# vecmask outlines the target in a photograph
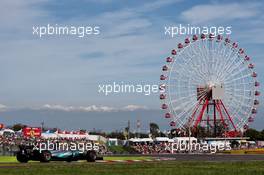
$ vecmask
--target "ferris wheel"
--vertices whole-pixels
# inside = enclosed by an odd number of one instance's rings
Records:
[[[257,112],[257,107],[259,103],[258,98],[260,92],[258,91],[259,83],[256,78],[257,74],[254,70],[254,65],[251,61],[250,57],[245,53],[245,50],[239,47],[237,42],[233,42],[227,37],[225,38],[220,35],[215,36],[212,34],[207,35],[203,34],[199,36],[195,35],[191,38],[186,38],[183,43],[179,43],[176,48],[172,50],[170,56],[166,58],[166,63],[162,68],[162,74],[160,77],[161,82],[160,89],[161,90],[160,99],[162,102],[161,108],[165,111],[164,117],[169,120],[170,126],[174,128],[181,129],[188,127],[197,128],[198,126],[205,127],[215,127],[216,123],[222,125],[229,131],[235,131],[240,132],[248,129],[249,123],[254,121],[255,116]]]

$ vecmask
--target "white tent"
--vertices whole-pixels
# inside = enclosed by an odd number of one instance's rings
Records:
[[[78,139],[83,138],[88,138],[89,135],[87,134],[82,135],[78,134],[65,134],[61,133],[63,134],[58,134],[56,135],[60,138],[69,138],[73,139],[78,138]]]
[[[52,138],[58,138],[58,135],[54,133],[43,133],[42,132],[41,137],[45,139]]]
[[[167,137],[157,137],[153,140],[155,141],[160,142],[169,142],[170,139]]]
[[[141,138],[141,140],[140,138],[141,142],[153,142],[153,139],[149,138]]]
[[[116,138],[109,138],[108,137],[107,142],[109,146],[115,145],[116,147],[118,144],[118,139]]]
[[[6,132],[15,133],[12,129],[4,129],[3,132]]]
[[[86,138],[92,141],[99,141],[99,135],[88,135]]]
[[[132,138],[130,139],[129,140],[129,141],[134,142],[152,142],[154,141],[150,138]]]
[[[138,138],[130,138],[129,141],[134,142],[140,142],[140,139]]]
[[[189,142],[190,139],[191,143],[195,142],[196,144],[197,142],[197,138],[193,137],[176,137],[172,139],[175,141],[173,142],[180,143],[184,143]]]
[[[11,136],[15,134],[15,131],[14,131],[10,129],[4,129],[0,131],[0,135],[9,136]]]

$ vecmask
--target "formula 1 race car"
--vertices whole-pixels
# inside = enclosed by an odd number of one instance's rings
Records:
[[[95,162],[95,160],[101,160],[104,158],[100,157],[97,157],[96,151],[92,150],[81,152],[83,151],[74,150],[76,151],[68,150],[67,151],[61,150],[55,150],[49,151],[51,150],[46,150],[40,151],[35,149],[34,150],[32,146],[19,145],[19,150],[17,153],[16,157],[18,161],[22,163],[26,163],[30,160],[38,161],[42,162],[57,161],[66,161],[68,162],[82,160],[86,160],[89,162]]]

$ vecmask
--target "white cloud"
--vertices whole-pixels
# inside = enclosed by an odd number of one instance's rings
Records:
[[[135,81],[137,77],[147,80],[151,79],[160,73],[154,66],[143,67],[133,65],[147,64],[152,61],[158,61],[163,62],[161,56],[172,48],[176,43],[175,39],[164,39],[162,36],[163,32],[152,33],[151,28],[158,28],[163,29],[162,25],[153,26],[152,22],[157,22],[157,19],[153,20],[145,17],[144,14],[173,3],[177,1],[165,1],[161,0],[144,3],[140,6],[127,8],[123,8],[113,11],[105,12],[98,14],[90,18],[82,18],[73,16],[70,20],[66,19],[59,22],[76,25],[86,25],[94,23],[102,26],[102,35],[96,38],[70,39],[55,38],[32,39],[31,32],[32,25],[42,24],[46,24],[53,21],[54,17],[47,11],[42,11],[34,6],[26,3],[22,3],[18,0],[10,1],[6,0],[10,5],[0,7],[0,21],[5,23],[2,28],[5,28],[5,24],[12,22],[12,27],[24,28],[18,31],[23,33],[22,40],[18,40],[19,36],[10,30],[14,40],[7,38],[0,45],[1,54],[0,65],[2,71],[8,75],[6,81],[2,79],[3,89],[1,95],[5,96],[5,103],[9,104],[9,101],[16,101],[23,102],[23,99],[28,98],[28,105],[38,103],[37,105],[48,103],[52,103],[54,99],[60,104],[64,102],[76,105],[85,104],[87,97],[99,97],[88,102],[91,104],[99,104],[103,101],[108,101],[103,104],[120,105],[120,97],[107,99],[96,96],[98,82],[117,80]],[[197,19],[201,21],[215,20],[220,18],[244,18],[249,17],[257,13],[255,5],[241,4],[236,3],[219,5],[215,4],[207,5],[199,5],[192,8],[193,11],[188,13],[189,10],[183,12],[183,16],[190,21]],[[110,107],[88,106],[84,106],[78,110],[89,111],[103,110],[106,111],[115,110]],[[102,53],[103,56],[97,59],[87,60],[80,59],[79,56],[88,53]],[[139,98],[132,101],[128,97],[129,103],[136,104],[144,98]],[[55,106],[59,109],[70,110],[71,107]],[[229,14],[223,14],[224,8],[227,8]],[[177,21],[179,17],[175,17],[173,22]],[[12,9],[3,11],[1,9]],[[12,3],[16,3],[13,7],[12,8]],[[27,33],[30,37],[25,37]],[[8,13],[12,11],[17,13]],[[2,35],[8,35],[3,32]]]
[[[0,112],[5,111],[7,110],[7,106],[2,104],[0,104]]]
[[[114,1],[112,0],[84,0],[87,2],[97,3],[104,4],[111,3]]]
[[[162,7],[170,5],[176,3],[183,1],[184,0],[165,0],[167,1],[161,0],[155,0],[157,1],[152,1],[149,3],[147,3],[143,5],[140,7],[133,9],[136,10],[138,12],[147,12],[156,10]]]
[[[3,0],[2,2],[1,0],[0,13],[0,20],[1,30],[8,28],[12,32],[17,29],[22,30],[26,30],[28,22],[37,21],[38,17],[39,18],[47,17],[48,13],[40,8],[37,8],[37,5],[39,5],[45,2],[47,2],[50,0],[42,0],[38,1],[30,0],[25,1],[17,0],[13,0],[11,1],[7,0]],[[34,7],[36,8],[31,8]]]
[[[260,10],[258,8],[258,4],[250,3],[234,3],[230,4],[213,4],[197,5],[183,12],[182,11],[181,17],[185,20],[186,20],[190,23],[195,24],[199,24],[213,21],[216,22],[221,22],[231,20],[248,18],[253,17],[259,14]]]
[[[263,29],[264,25],[258,25],[258,26],[242,30],[241,30],[235,33],[239,34],[238,35],[240,40],[246,41],[247,44],[264,44],[264,35],[261,33],[263,33]]]
[[[43,25],[54,22],[56,18],[54,18],[47,8],[41,8],[41,4],[35,5],[19,3],[20,1],[16,0],[8,2],[10,9],[13,1],[16,8],[11,9],[17,13],[11,18],[12,24],[8,25],[17,32],[12,31],[4,25],[10,22],[6,17],[1,21],[3,25],[2,29],[7,30],[0,33],[0,37],[3,41],[0,44],[1,57],[0,62],[0,70],[9,76],[1,81],[4,86],[0,92],[6,103],[13,103],[16,101],[20,104],[30,106],[37,103],[39,105],[52,102],[56,96],[55,101],[60,104],[69,103],[76,105],[82,104],[89,97],[99,97],[97,98],[90,98],[89,104],[99,104],[103,99],[96,94],[98,83],[106,81],[120,80],[135,81],[139,74],[146,76],[141,79],[149,80],[157,74],[157,77],[160,72],[150,66],[144,69],[134,64],[146,64],[159,60],[164,61],[159,58],[166,51],[162,48],[171,48],[174,41],[164,40],[150,30],[153,28],[151,20],[143,15],[145,12],[149,12],[165,6],[174,1],[164,2],[160,0],[153,2],[143,2],[142,5],[127,8],[123,7],[117,10],[100,13],[96,13],[91,17],[72,16],[71,18],[65,18],[57,22],[62,25],[88,25],[93,24],[100,25],[101,29],[101,36],[83,38],[61,37],[37,38],[32,36],[32,26],[37,25]],[[92,59],[89,58],[85,59],[80,57],[80,55],[89,55],[89,53],[101,53],[100,58]],[[109,99],[106,104],[120,105],[120,97]],[[8,11],[1,12],[2,16],[10,15]],[[128,103],[138,103],[137,99],[133,101],[130,100]],[[28,99],[28,105],[23,102],[24,98]]]
[[[122,110],[127,111],[143,110],[147,110],[148,108],[146,106],[132,105],[128,105],[124,107],[123,106]]]
[[[94,105],[86,106],[72,106],[56,105],[46,104],[39,108],[38,109],[56,110],[61,111],[65,111],[70,112],[74,111],[91,112],[109,112],[126,111],[131,111],[142,110],[146,110],[149,109],[145,106],[133,105],[129,105],[119,108],[112,107],[106,106],[98,106]]]

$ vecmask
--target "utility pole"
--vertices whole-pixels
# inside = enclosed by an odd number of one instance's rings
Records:
[[[189,132],[188,130],[189,138],[189,149],[188,151],[190,154],[191,150],[191,125],[190,123],[188,128]]]
[[[127,128],[128,136],[127,135],[129,141],[130,135],[130,120],[128,120],[128,124]]]
[[[136,122],[137,128],[137,136],[139,139],[140,135],[140,129],[141,125],[140,120],[137,120],[137,124]]]
[[[44,121],[42,121],[41,124],[41,131],[43,131],[44,125]]]

